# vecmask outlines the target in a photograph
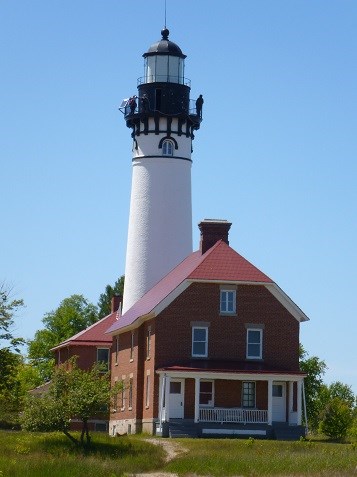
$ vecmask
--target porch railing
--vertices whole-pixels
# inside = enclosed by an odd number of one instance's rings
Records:
[[[200,422],[217,422],[224,423],[222,422],[233,423],[259,423],[259,424],[268,422],[268,411],[266,410],[245,409],[239,408],[200,408],[199,417]]]

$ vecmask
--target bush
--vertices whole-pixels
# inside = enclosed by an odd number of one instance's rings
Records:
[[[353,412],[350,406],[345,401],[340,398],[336,397],[329,402],[321,414],[320,431],[332,439],[342,439],[346,437],[349,429],[352,427],[353,421]]]

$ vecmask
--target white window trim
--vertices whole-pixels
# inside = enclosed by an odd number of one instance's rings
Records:
[[[236,313],[236,300],[237,298],[236,293],[236,289],[222,288],[220,290],[220,314],[223,315],[235,315]],[[223,304],[222,298],[222,294],[227,294],[229,293],[233,293],[233,310],[226,310],[222,309],[222,302]],[[228,300],[226,300],[227,305],[228,304]]]
[[[242,407],[248,409],[252,409],[256,408],[256,392],[257,390],[256,381],[243,381],[242,384]],[[254,405],[252,406],[244,406],[243,402],[244,400],[244,383],[254,383]]]
[[[193,326],[192,329],[192,344],[191,353],[192,357],[207,357],[208,355],[208,327],[204,326]],[[194,354],[194,343],[196,343],[196,341],[194,341],[194,330],[196,330],[197,329],[202,329],[206,331],[205,350],[205,354]]]
[[[104,363],[104,361],[99,361],[98,356],[98,351],[103,349],[108,351],[108,354],[107,367],[106,371],[103,371],[103,373],[108,372],[110,369],[110,349],[107,347],[97,347],[97,351],[96,362],[99,363]]]
[[[147,331],[147,342],[146,359],[149,360],[150,360],[151,350],[151,334],[152,336],[151,330],[151,326],[148,326]]]
[[[262,359],[263,338],[263,330],[259,328],[247,328],[246,341],[246,359]],[[249,353],[249,344],[250,344],[248,339],[250,330],[251,331],[258,332],[260,333],[260,342],[258,343],[250,343],[253,344],[259,344],[260,346],[260,351],[259,356],[254,356],[256,355],[250,356]]]
[[[201,379],[200,382],[200,386],[202,382],[211,382],[212,384],[212,399],[210,403],[208,404],[200,404],[198,405],[202,408],[209,408],[214,407],[215,397],[215,381],[213,380],[205,379]],[[201,394],[201,390],[200,393],[198,394]]]

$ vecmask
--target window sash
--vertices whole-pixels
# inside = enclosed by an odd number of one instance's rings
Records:
[[[247,329],[247,346],[246,357],[250,359],[261,359],[262,357],[262,330],[260,329]]]
[[[220,311],[223,313],[235,313],[236,311],[236,290],[221,290],[220,295]]]
[[[253,408],[257,405],[255,404],[256,400],[256,383],[252,381],[247,381],[242,383],[242,407]]]
[[[214,404],[214,382],[212,381],[200,381],[200,383],[199,402],[200,406],[211,406],[211,408]]]
[[[105,370],[102,372],[107,372],[109,369],[109,349],[107,348],[97,348],[97,363],[102,364],[105,366]]]
[[[192,327],[192,357],[207,357],[208,343],[208,327]]]

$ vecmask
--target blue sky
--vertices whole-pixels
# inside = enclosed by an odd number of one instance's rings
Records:
[[[172,41],[176,41],[186,55],[186,76],[191,79],[191,98],[204,94],[203,124],[194,141],[192,180],[194,249],[198,248],[198,222],[204,218],[221,218],[231,220],[230,245],[277,282],[312,320],[301,325],[301,342],[311,355],[317,355],[328,364],[325,382],[338,380],[351,385],[357,393],[356,324],[357,165],[357,2],[350,0],[220,0],[196,0],[187,4],[167,0],[167,23]],[[118,107],[122,99],[136,92],[136,81],[143,73],[143,53],[159,38],[164,22],[164,0],[138,1],[2,0],[0,8],[1,73],[0,78],[0,197],[2,208],[0,243],[0,279],[12,285],[18,297],[24,298],[27,307],[16,317],[17,333],[30,339],[41,326],[43,314],[56,308],[62,299],[78,292],[95,303],[107,283],[112,284],[124,271],[131,177],[131,138]]]

